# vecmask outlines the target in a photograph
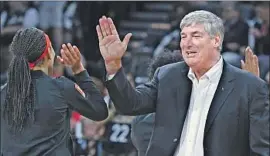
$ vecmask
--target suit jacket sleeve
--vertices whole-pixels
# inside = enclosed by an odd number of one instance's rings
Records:
[[[155,105],[157,97],[158,75],[159,70],[158,68],[156,72],[153,79],[150,82],[143,85],[138,86],[136,89],[131,86],[126,77],[124,73],[124,70],[121,68],[111,80],[107,81],[106,82],[106,86],[110,95],[111,98],[117,110],[123,114],[128,115],[138,115],[142,114],[151,113],[155,111]]]
[[[269,90],[267,85],[262,83],[256,87],[258,88],[254,90],[253,95],[255,96],[251,97],[251,101],[249,107],[250,130],[249,138],[250,142],[250,155],[253,156],[258,156],[256,155],[265,156],[269,156],[269,146],[270,148],[269,139],[269,128],[270,130],[269,123]]]
[[[78,85],[83,91],[85,93],[85,97],[83,97],[81,93],[76,89],[75,88],[75,83],[68,79],[65,80],[63,93],[66,100],[70,108],[73,109],[81,114],[86,117],[93,120],[98,121],[106,119],[108,115],[108,111],[107,106],[101,94],[98,90],[88,74],[86,70],[76,75],[74,75],[75,80]]]

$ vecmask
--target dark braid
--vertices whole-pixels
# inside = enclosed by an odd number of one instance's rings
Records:
[[[36,101],[35,89],[35,85],[32,81],[28,61],[32,62],[38,58],[46,48],[46,40],[43,31],[35,28],[20,29],[15,35],[11,44],[8,50],[15,55],[14,56],[10,64],[8,71],[8,76],[7,91],[3,113],[5,118],[13,131],[20,132],[29,121],[31,122],[34,121],[35,99]]]

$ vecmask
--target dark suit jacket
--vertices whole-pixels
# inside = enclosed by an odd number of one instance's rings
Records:
[[[48,76],[41,71],[33,71],[31,74],[32,80],[36,87],[36,93],[37,97],[35,105],[35,122],[26,126],[20,134],[13,135],[10,131],[9,126],[1,115],[1,134],[2,150],[3,156],[69,156],[73,155],[72,147],[72,143],[70,135],[70,124],[71,110],[77,111],[83,115],[93,120],[103,120],[107,118],[108,114],[107,106],[98,90],[95,87],[86,70],[76,75],[75,74],[75,79],[80,88],[86,93],[86,99],[76,90],[72,81],[64,77],[57,78],[55,79]],[[6,86],[1,92],[1,112],[4,105],[4,101],[6,93]]]
[[[154,127],[155,117],[155,113],[150,113],[152,114],[141,115],[134,118],[131,125],[131,139],[138,152],[138,156],[144,156],[147,150],[152,134]]]
[[[265,82],[250,73],[234,67],[225,62],[220,82],[214,96],[208,115],[204,135],[204,156],[269,156],[269,91]],[[179,62],[173,64],[165,65],[157,70],[153,79],[148,83],[137,87],[136,90],[131,87],[124,75],[123,69],[118,71],[112,80],[106,82],[107,87],[111,98],[117,110],[127,115],[137,115],[156,112],[156,120],[153,135],[146,156],[172,156],[178,146],[185,119],[189,105],[192,87],[192,83],[187,76],[189,68],[184,62]]]

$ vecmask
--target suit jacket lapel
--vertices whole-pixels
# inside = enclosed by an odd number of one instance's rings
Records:
[[[234,82],[233,84],[235,78],[231,71],[231,65],[230,65],[224,61],[223,70],[220,81],[219,83],[213,99],[209,110],[205,128],[205,136],[210,129],[212,125],[214,120],[225,102],[232,91],[234,87]]]
[[[176,106],[176,112],[179,125],[180,131],[181,132],[183,127],[186,116],[188,111],[190,100],[191,93],[192,89],[192,83],[190,79],[187,76],[189,68],[187,65],[188,64],[183,63],[185,64],[183,68],[181,69],[179,74],[181,81],[177,87],[175,88]]]
[[[189,68],[186,63],[185,65],[181,72],[182,72],[183,75],[181,76],[184,76],[182,80],[181,81],[183,82],[179,83],[182,85],[179,87],[178,88],[178,93],[177,95],[183,99],[176,98],[180,101],[177,101],[179,106],[179,103],[183,105],[184,105],[185,112],[187,112],[187,111],[189,107],[190,99],[192,88],[192,81],[188,78],[187,74],[188,75]],[[183,108],[184,107],[180,108],[183,109]]]

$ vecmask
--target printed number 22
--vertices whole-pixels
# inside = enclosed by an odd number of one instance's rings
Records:
[[[127,143],[128,141],[127,137],[129,133],[130,129],[129,126],[124,124],[125,125],[115,124],[112,127],[112,135],[110,137],[110,141],[114,142]]]

